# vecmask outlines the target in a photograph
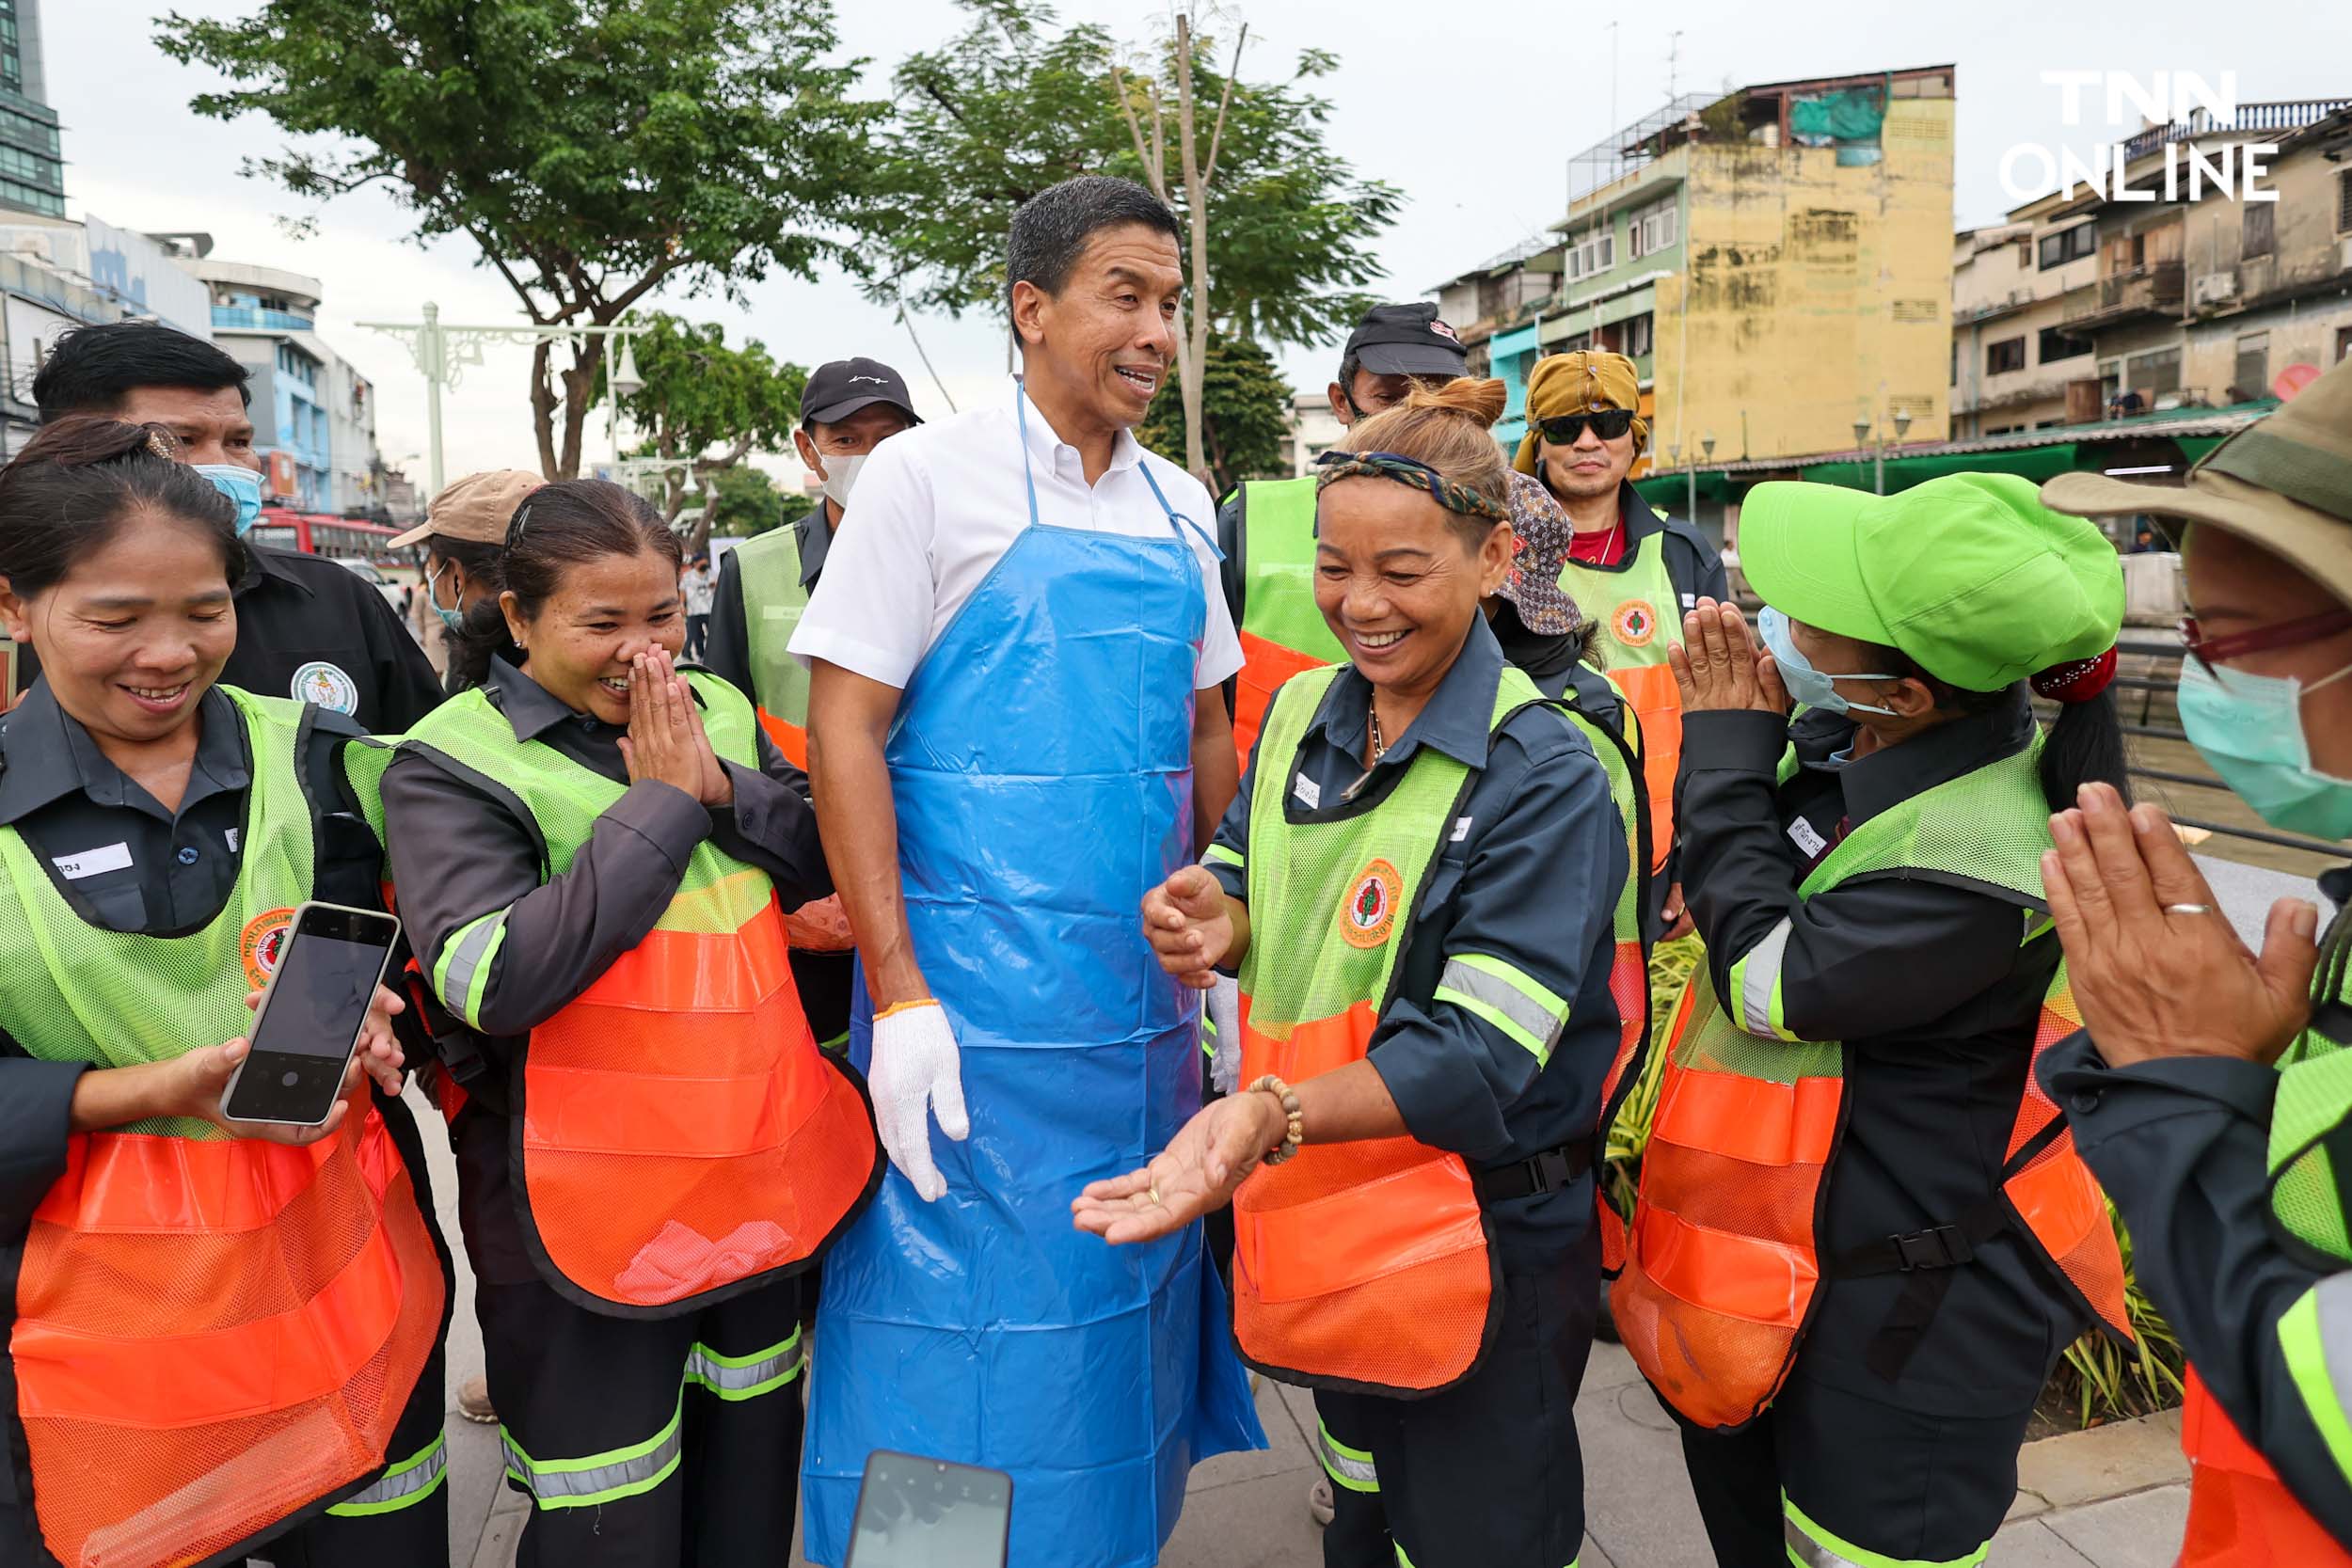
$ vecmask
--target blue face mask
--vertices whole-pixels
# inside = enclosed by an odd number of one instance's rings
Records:
[[[262,507],[261,475],[241,466],[206,464],[193,466],[237,506],[235,531],[239,537],[245,536],[258,521]]]
[[[1892,709],[1850,702],[1835,689],[1835,680],[1895,680],[1906,677],[1883,673],[1830,674],[1816,670],[1794,643],[1787,616],[1768,604],[1760,612],[1756,627],[1775,661],[1783,684],[1793,702],[1836,713],[1861,712],[1896,717]]]
[[[447,570],[455,564],[454,561],[444,562],[441,570],[437,570],[425,581],[424,590],[443,626],[452,633],[461,632],[465,616],[463,609],[452,609],[441,606],[438,601],[437,583],[442,570]],[[456,591],[458,594],[462,607],[462,591]]]
[[[2321,773],[2312,768],[2300,708],[2301,696],[2352,674],[2352,664],[2307,687],[2293,677],[2270,676],[2232,670],[2218,676],[2192,657],[2183,660],[2177,703],[2187,737],[2227,785],[2273,827],[2331,840],[2352,839],[2352,782]]]

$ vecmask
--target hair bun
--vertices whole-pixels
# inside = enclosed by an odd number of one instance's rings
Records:
[[[1483,429],[1489,429],[1501,418],[1507,402],[1506,385],[1501,380],[1465,377],[1455,378],[1430,388],[1417,384],[1408,393],[1401,407],[1437,409],[1462,415],[1475,421]]]

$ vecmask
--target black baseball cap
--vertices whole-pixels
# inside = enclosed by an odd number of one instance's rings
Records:
[[[894,369],[872,358],[856,357],[821,364],[808,378],[800,404],[802,426],[835,422],[875,403],[890,404],[905,414],[911,424],[921,424],[902,377]]]
[[[1466,372],[1468,352],[1451,325],[1438,319],[1438,306],[1425,302],[1378,305],[1368,310],[1347,341],[1343,358],[1355,358],[1366,371],[1378,375],[1391,374],[1457,377]]]

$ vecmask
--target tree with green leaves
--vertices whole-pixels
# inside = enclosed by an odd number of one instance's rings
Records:
[[[1283,444],[1289,436],[1293,388],[1283,381],[1268,351],[1249,340],[1216,336],[1209,340],[1202,380],[1202,438],[1210,492],[1220,499],[1243,480],[1289,477],[1283,463]],[[1154,400],[1150,414],[1135,433],[1141,445],[1169,457],[1187,449],[1185,413],[1183,402],[1164,397]]]
[[[248,161],[246,173],[274,180],[299,198],[324,200],[371,185],[385,188],[411,214],[419,242],[463,233],[513,290],[533,324],[609,325],[658,288],[727,294],[773,269],[808,278],[824,260],[857,268],[860,253],[848,240],[866,200],[869,134],[887,107],[854,96],[861,61],[827,63],[837,43],[830,0],[260,0],[243,19],[164,18],[158,40],[167,55],[222,71],[233,86],[195,98],[197,111],[221,119],[260,113],[294,140],[276,155]],[[587,336],[535,349],[530,384],[542,470],[552,479],[577,475],[605,340]]]
[[[649,330],[635,339],[634,358],[643,387],[622,399],[622,408],[647,436],[643,455],[676,460],[677,467],[663,469],[664,517],[675,521],[691,492],[705,492],[705,513],[691,545],[699,549],[709,526],[708,493],[719,476],[739,467],[750,453],[789,451],[807,370],[796,363],[774,361],[757,339],[730,349],[718,324],[691,324],[670,315],[655,315]]]
[[[708,524],[707,534],[745,538],[755,536],[784,525],[790,499],[768,472],[748,463],[718,473],[707,493],[706,515]]]
[[[1363,289],[1379,272],[1370,247],[1403,205],[1402,192],[1362,177],[1327,144],[1328,103],[1309,87],[1338,65],[1328,51],[1306,50],[1286,80],[1252,81],[1217,57],[1216,41],[1185,25],[1184,58],[1171,41],[1157,47],[1140,71],[1130,71],[1115,37],[1090,23],[1062,28],[1050,7],[1023,0],[961,0],[974,21],[944,48],[912,54],[894,73],[896,119],[877,143],[878,182],[888,217],[873,229],[882,260],[866,282],[873,296],[959,315],[973,309],[1005,311],[1004,240],[1014,209],[1041,189],[1080,173],[1118,174],[1164,190],[1189,233],[1191,197],[1183,175],[1188,144],[1196,171],[1214,166],[1213,178],[1195,182],[1206,204],[1205,248],[1209,326],[1214,333],[1270,345],[1327,343],[1346,331],[1371,301]],[[1130,134],[1127,115],[1154,93],[1179,112],[1155,140]],[[1188,141],[1182,132],[1180,64],[1200,106]],[[1137,142],[1153,149],[1162,166],[1155,181]]]

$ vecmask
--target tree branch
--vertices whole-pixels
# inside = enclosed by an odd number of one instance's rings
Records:
[[[1221,137],[1248,29],[1248,24],[1244,23],[1237,37],[1232,65],[1224,82],[1213,132],[1210,152],[1201,179],[1204,189],[1213,182],[1221,147]]]
[[[1163,169],[1146,143],[1132,101],[1123,68],[1114,62],[1110,70],[1114,92],[1129,130],[1137,159],[1145,166],[1148,180],[1154,194],[1164,201],[1168,200]]]

